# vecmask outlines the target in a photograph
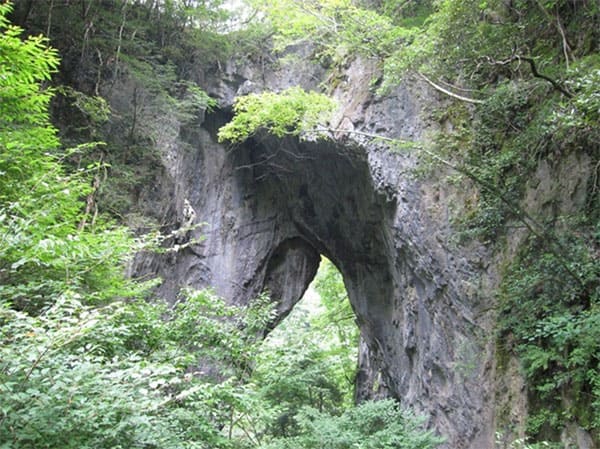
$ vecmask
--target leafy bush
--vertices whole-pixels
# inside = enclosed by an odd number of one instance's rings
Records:
[[[305,408],[299,416],[300,433],[296,437],[277,439],[261,447],[261,449],[343,449],[352,448],[375,449],[427,449],[437,447],[443,440],[432,433],[424,430],[421,426],[422,422],[409,412],[402,410],[394,400],[386,400],[366,402],[348,410],[338,416],[311,408]]]
[[[560,255],[564,260],[558,260],[556,254],[547,251],[547,243],[533,237],[508,271],[503,284],[503,311],[501,323],[505,334],[516,340],[516,351],[523,361],[525,372],[530,381],[533,399],[530,429],[533,435],[542,435],[550,428],[557,429],[571,419],[575,419],[583,426],[589,429],[600,427],[600,373],[598,355],[600,351],[600,315],[598,306],[600,299],[600,272],[597,254],[590,251],[589,245],[599,245],[592,235],[576,237],[566,234],[557,237],[562,245],[563,251]]]
[[[274,30],[274,41],[275,49],[281,51],[292,46],[303,45],[316,46],[316,54],[323,60],[328,59],[336,64],[343,64],[346,57],[358,54],[372,56],[387,54],[404,39],[413,36],[408,28],[396,26],[391,18],[372,9],[359,6],[359,2],[348,0],[305,1],[287,0],[272,1],[268,0],[252,0],[263,14],[268,26]]]
[[[13,449],[30,447],[65,448],[112,448],[116,447],[209,448],[228,447],[229,441],[219,430],[230,420],[230,409],[236,407],[243,390],[240,386],[242,371],[221,372],[217,382],[209,376],[193,372],[199,358],[198,347],[207,344],[214,360],[240,367],[246,360],[239,348],[249,351],[256,338],[256,328],[265,322],[257,319],[255,309],[228,308],[209,291],[191,293],[187,301],[171,311],[160,305],[116,302],[101,308],[93,308],[82,304],[75,295],[66,294],[37,317],[16,311],[5,303],[0,310],[0,440]],[[250,324],[244,330],[222,319],[234,315]]]
[[[241,142],[255,134],[258,130],[263,129],[278,137],[289,135],[299,135],[304,132],[314,131],[318,125],[322,125],[334,107],[334,102],[326,96],[315,92],[306,92],[298,87],[292,87],[278,94],[269,92],[258,94],[251,94],[237,98],[234,107],[234,119],[219,130],[219,141]]]

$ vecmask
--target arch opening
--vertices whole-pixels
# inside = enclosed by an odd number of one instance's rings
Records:
[[[291,369],[286,374],[290,376],[301,376],[307,387],[315,389],[319,394],[295,398],[297,407],[305,405],[318,409],[330,408],[332,413],[337,409],[351,407],[355,402],[355,390],[359,350],[360,333],[341,274],[332,262],[325,258],[321,258],[318,270],[306,291],[289,312],[266,337],[263,345],[270,354],[274,351],[282,354],[284,369]],[[294,370],[305,373],[290,372]]]
[[[343,275],[349,298],[362,334],[357,395],[360,401],[376,396],[383,388],[403,403],[431,413],[435,427],[454,437],[454,441],[472,441],[479,433],[485,437],[488,428],[478,410],[488,410],[485,396],[473,394],[481,389],[477,379],[486,375],[487,361],[465,376],[452,370],[461,356],[455,344],[479,336],[478,325],[469,308],[478,295],[464,291],[465,280],[475,272],[467,259],[447,256],[448,248],[442,247],[429,216],[423,214],[427,199],[417,182],[403,182],[400,174],[390,173],[395,155],[373,148],[365,149],[351,142],[311,141],[260,135],[234,148],[226,148],[216,142],[213,130],[207,126],[198,131],[197,151],[186,153],[178,162],[176,174],[185,180],[172,194],[178,205],[188,198],[197,214],[197,223],[206,223],[190,237],[206,237],[203,242],[180,251],[172,258],[146,258],[139,274],[154,270],[164,279],[158,294],[173,300],[183,285],[199,289],[210,285],[221,296],[236,304],[245,304],[265,290],[273,290],[272,299],[278,302],[279,319],[283,318],[300,298],[316,272],[320,253],[333,261]],[[477,348],[477,356],[484,360],[484,344]],[[474,422],[478,425],[467,429],[465,422]],[[448,273],[458,273],[457,279],[448,278]]]
[[[149,258],[143,261],[149,270],[157,269],[163,281],[157,292],[160,296],[175,299],[182,286],[197,288],[211,287],[221,296],[236,304],[245,304],[267,289],[277,304],[277,316],[270,327],[275,327],[293,308],[315,276],[321,254],[332,261],[343,275],[348,295],[363,337],[360,354],[361,377],[358,400],[369,399],[380,391],[384,369],[381,361],[392,331],[394,302],[398,296],[394,220],[397,204],[392,189],[380,184],[382,178],[372,171],[366,150],[356,143],[325,140],[312,141],[289,137],[281,138],[260,134],[233,148],[226,148],[215,141],[215,131],[226,118],[218,112],[209,115],[197,135],[198,151],[186,153],[178,163],[183,180],[174,195],[183,204],[187,198],[196,212],[196,222],[204,224],[192,232],[190,240],[198,239],[200,243],[191,245],[168,260]],[[146,270],[139,264],[139,275]]]
[[[263,263],[264,269],[259,290],[268,291],[277,305],[277,315],[270,330],[288,315],[302,296],[315,276],[321,255],[332,261],[342,274],[356,321],[362,332],[358,354],[355,398],[358,402],[388,394],[387,383],[382,374],[381,350],[392,319],[395,293],[394,280],[394,247],[390,233],[396,205],[394,199],[388,197],[375,185],[364,149],[354,145],[342,145],[331,142],[312,142],[264,137],[248,143],[246,147],[235,153],[234,165],[238,170],[239,179],[244,189],[252,190],[259,199],[254,205],[254,210],[275,217],[276,233],[271,236],[271,245]]]

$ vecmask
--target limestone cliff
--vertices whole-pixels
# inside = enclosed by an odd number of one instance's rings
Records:
[[[327,140],[278,139],[262,134],[232,148],[216,143],[216,129],[227,121],[234,96],[249,91],[276,90],[298,83],[309,89],[324,76],[322,68],[307,63],[278,70],[260,70],[250,64],[231,65],[224,73],[207,77],[206,90],[220,101],[220,110],[207,115],[198,126],[168,129],[162,134],[171,140],[160,143],[166,175],[144,193],[155,214],[170,215],[182,223],[184,201],[188,199],[196,212],[198,226],[193,235],[206,239],[170,257],[140,259],[136,272],[156,272],[165,279],[159,293],[173,299],[182,286],[211,286],[227,299],[242,304],[266,289],[278,303],[281,317],[289,312],[315,274],[321,253],[331,259],[341,271],[365,342],[361,352],[360,399],[369,398],[382,390],[431,417],[429,424],[447,438],[447,448],[493,448],[495,401],[494,340],[493,299],[486,294],[495,283],[496,269],[486,258],[485,247],[459,248],[451,243],[451,204],[468,194],[444,184],[444,173],[419,178],[413,173],[419,162],[411,151],[392,151],[383,144],[341,131],[357,131],[410,140],[425,140],[431,125],[423,112],[440,100],[420,83],[410,80],[386,97],[378,97],[368,88],[373,69],[357,60],[346,72],[333,94],[341,105],[333,126],[341,130]]]
[[[143,277],[157,275],[163,279],[156,296],[175,302],[182,287],[212,287],[229,302],[243,304],[267,290],[276,304],[280,320],[293,308],[316,273],[320,254],[332,260],[342,273],[361,334],[357,400],[390,395],[428,417],[428,425],[446,438],[445,449],[489,449],[508,446],[513,439],[523,436],[528,412],[528,386],[513,347],[498,348],[498,289],[506,266],[516,255],[528,232],[518,223],[512,223],[502,248],[493,248],[474,239],[461,243],[454,223],[480,200],[481,190],[466,177],[452,183],[456,172],[447,164],[430,164],[410,141],[428,149],[436,133],[452,128],[450,121],[434,117],[433,111],[452,107],[452,102],[422,80],[407,78],[390,93],[379,95],[371,82],[381,75],[373,64],[355,57],[331,69],[310,60],[310,48],[296,48],[285,62],[271,57],[263,47],[255,59],[218,62],[201,44],[189,58],[177,37],[186,23],[174,30],[148,25],[146,39],[156,31],[160,47],[147,46],[137,24],[126,33],[126,18],[147,26],[150,16],[159,23],[161,7],[145,12],[141,2],[122,2],[118,13],[110,2],[57,2],[43,2],[17,2],[15,18],[33,34],[49,33],[64,59],[57,83],[76,87],[78,92],[106,98],[114,119],[96,125],[83,107],[74,107],[67,93],[56,106],[55,117],[74,142],[107,139],[131,172],[143,171],[142,185],[114,182],[112,190],[131,198],[142,217],[125,217],[133,227],[143,228],[148,217],[173,237],[165,242],[172,250],[160,255],[138,254],[130,274]],[[234,97],[252,92],[275,91],[298,85],[306,89],[327,90],[339,103],[327,139],[276,138],[261,132],[238,146],[217,143],[217,130],[231,119]],[[550,157],[540,156],[520,196],[520,207],[531,215],[553,218],[580,211],[591,196],[598,200],[598,164],[584,151],[561,152],[560,148]],[[219,103],[211,112],[199,111],[193,118],[177,112],[174,99],[185,90],[185,83],[197,84]],[[589,434],[572,421],[561,437],[567,446],[589,449],[596,447]],[[120,44],[132,45],[130,59],[140,58],[140,64],[118,64],[128,54]],[[374,136],[401,140],[409,143],[397,149]],[[113,26],[113,41],[103,35],[108,26]],[[106,9],[112,13],[94,15],[95,8]],[[178,62],[177,73],[166,51]],[[151,161],[152,167],[133,167]]]
[[[321,253],[332,260],[341,272],[362,333],[358,400],[387,393],[428,416],[430,426],[447,438],[446,448],[489,449],[495,447],[496,432],[522,431],[526,408],[526,388],[516,360],[510,359],[499,369],[496,356],[495,289],[499,281],[499,268],[512,252],[493,255],[485,246],[475,243],[460,247],[453,238],[452,220],[477,193],[477,189],[466,182],[458,186],[447,182],[448,169],[443,167],[417,175],[420,162],[414,150],[391,150],[384,142],[365,137],[370,134],[425,143],[441,125],[430,120],[428,111],[444,103],[431,88],[415,80],[407,80],[389,95],[377,96],[369,86],[375,69],[360,60],[353,61],[330,89],[340,106],[331,126],[336,130],[325,140],[303,140],[258,134],[241,145],[227,146],[216,142],[216,130],[230,119],[232,102],[236,95],[299,85],[309,89],[328,79],[324,69],[303,59],[282,68],[244,62],[232,63],[220,72],[199,74],[203,88],[220,101],[218,109],[187,125],[160,117],[154,125],[160,129],[156,144],[162,159],[162,175],[140,193],[139,202],[146,212],[175,229],[186,221],[183,208],[188,201],[195,212],[195,228],[187,238],[200,240],[178,252],[163,256],[139,257],[134,274],[158,273],[164,280],[158,294],[173,301],[182,287],[212,287],[231,302],[244,303],[266,289],[277,303],[280,318],[284,317],[298,301],[315,274]],[[576,179],[558,197],[570,204],[581,197],[585,179],[591,175],[584,161],[573,159]],[[545,196],[544,166],[540,166],[540,182],[529,190],[528,197]],[[517,234],[509,240],[516,246],[521,236]]]

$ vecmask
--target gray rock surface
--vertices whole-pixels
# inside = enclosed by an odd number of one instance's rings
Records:
[[[314,276],[321,253],[333,261],[342,273],[362,333],[358,400],[389,394],[428,416],[428,424],[447,439],[446,449],[490,449],[495,447],[495,432],[502,429],[497,404],[501,402],[511,416],[524,416],[523,389],[516,369],[510,381],[500,379],[495,358],[492,288],[497,284],[499,260],[492,259],[483,246],[458,247],[454,242],[451,218],[476,191],[468,184],[457,186],[446,183],[443,169],[420,177],[414,174],[420,163],[415,150],[390,150],[385,143],[365,137],[365,133],[425,142],[436,125],[427,119],[427,111],[442,101],[423,85],[410,80],[388,95],[378,96],[368,88],[376,70],[360,60],[349,67],[332,93],[341,105],[331,125],[336,129],[329,140],[304,140],[257,135],[241,145],[229,146],[216,143],[216,132],[230,117],[230,107],[236,94],[268,89],[278,90],[297,83],[311,89],[326,77],[322,68],[305,62],[277,69],[232,63],[222,74],[204,76],[208,92],[219,99],[222,109],[207,115],[200,124],[165,130],[159,143],[163,156],[164,176],[142,194],[148,213],[177,227],[184,221],[183,206],[187,199],[195,211],[197,228],[187,237],[204,239],[170,255],[138,257],[135,274],[157,273],[165,280],[158,292],[169,301],[176,298],[181,287],[212,287],[231,302],[244,303],[266,289],[277,303],[280,317],[285,316],[299,299]],[[498,395],[517,398],[502,401]]]

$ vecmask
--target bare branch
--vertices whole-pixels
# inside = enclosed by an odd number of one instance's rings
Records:
[[[569,56],[571,49],[568,42],[564,28],[562,25],[558,11],[556,13],[556,23],[543,4],[539,0],[535,0],[535,2],[538,7],[544,15],[549,23],[555,26],[561,36],[563,49],[563,53],[565,57],[566,67],[569,68],[570,57]]]
[[[417,72],[419,76],[431,86],[435,89],[449,96],[458,100],[475,104],[482,104],[485,102],[482,100],[475,99],[463,96],[452,92],[437,84],[420,72]]]
[[[569,69],[569,66],[571,49],[569,45],[566,37],[566,33],[562,24],[559,16],[557,11],[556,18],[557,28],[560,34],[562,39],[563,49],[564,57],[565,55],[566,68]]]

